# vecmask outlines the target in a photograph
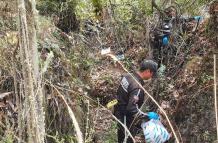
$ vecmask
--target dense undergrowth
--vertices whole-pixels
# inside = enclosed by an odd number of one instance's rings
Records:
[[[125,59],[121,62],[131,71],[137,68],[138,63],[143,59],[147,58],[151,58],[152,51],[149,32],[158,24],[157,13],[152,13],[151,5],[150,1],[130,1],[126,0],[116,2],[96,1],[94,0],[89,2],[79,1],[63,1],[39,0],[37,7],[39,11],[38,24],[38,51],[40,59],[40,64],[43,77],[45,117],[46,117],[46,142],[55,142],[59,143],[76,142],[75,130],[65,105],[59,95],[63,95],[74,112],[78,121],[86,142],[112,143],[116,142],[116,123],[111,116],[109,111],[100,107],[115,97],[117,85],[121,74],[123,73],[122,69],[118,67],[109,59],[100,55],[100,49],[110,47],[115,54],[124,53]],[[204,19],[196,33],[187,33],[183,35],[181,39],[175,39],[174,44],[173,55],[163,55],[172,57],[163,66],[160,71],[160,77],[154,81],[150,81],[146,82],[146,90],[148,90],[167,112],[177,132],[181,137],[181,142],[188,143],[210,143],[216,139],[215,128],[215,121],[213,91],[213,63],[212,54],[216,44],[217,30],[217,13],[211,13],[210,19]],[[7,1],[0,1],[0,43],[1,47],[0,52],[0,72],[1,78],[0,89],[2,97],[0,95],[0,142],[12,143],[18,141],[18,117],[20,113],[18,111],[18,100],[23,100],[22,95],[18,93],[19,97],[15,97],[16,93],[15,86],[19,87],[22,82],[20,76],[21,70],[19,61],[18,44],[17,36],[18,32],[16,19],[17,9],[15,0],[9,0]],[[179,4],[187,4],[187,9],[181,9],[181,13],[194,14],[199,14],[198,8],[206,5],[210,1],[197,1],[191,6],[189,2],[180,0]],[[158,109],[148,99],[143,110],[151,110]],[[163,119],[163,123],[168,126],[167,122]],[[24,141],[26,135],[22,135]]]

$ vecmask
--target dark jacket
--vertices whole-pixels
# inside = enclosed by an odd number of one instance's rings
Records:
[[[123,114],[129,115],[133,115],[137,113],[138,112],[136,106],[137,104],[139,108],[140,108],[144,101],[144,92],[135,80],[128,74],[124,74],[126,75],[123,75],[118,89],[117,92],[117,97],[118,103],[115,107],[115,112],[117,112],[117,111]],[[137,73],[133,73],[133,75],[142,86],[144,84],[143,80]]]

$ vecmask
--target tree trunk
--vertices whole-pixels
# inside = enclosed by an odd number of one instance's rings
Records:
[[[41,81],[41,78],[39,73],[38,58],[37,50],[36,31],[36,19],[35,0],[28,1],[26,0],[18,0],[19,22],[18,24],[19,34],[20,57],[22,65],[22,72],[23,84],[21,88],[21,92],[24,96],[25,100],[24,101],[24,108],[20,107],[21,108],[19,113],[21,114],[23,109],[23,111],[26,116],[24,116],[24,120],[26,121],[27,125],[28,143],[44,143],[45,129],[44,121],[43,100]],[[19,138],[23,139],[22,138],[21,126],[19,126]],[[28,13],[27,15],[26,10]]]

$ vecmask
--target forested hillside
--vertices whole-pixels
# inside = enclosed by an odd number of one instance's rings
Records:
[[[0,143],[117,143],[117,124],[125,126],[114,114],[114,106],[108,107],[110,101],[115,101],[122,76],[126,74],[131,75],[140,69],[140,63],[145,60],[151,60],[157,63],[158,68],[156,77],[145,81],[144,86],[138,85],[143,90],[144,96],[143,104],[135,115],[133,125],[139,124],[144,119],[139,114],[153,112],[157,113],[160,121],[169,133],[170,138],[167,143],[215,143],[218,139],[218,118],[216,92],[217,80],[216,76],[218,63],[218,0],[213,0],[0,0]],[[145,143],[146,136],[143,132],[142,128],[138,125],[133,135],[129,134],[135,143]],[[129,131],[127,126],[125,133]],[[150,141],[156,143],[160,142]]]

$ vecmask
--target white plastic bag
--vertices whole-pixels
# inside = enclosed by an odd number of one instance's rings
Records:
[[[146,143],[163,143],[170,139],[170,134],[168,132],[159,120],[155,120],[151,119],[151,120],[147,122],[143,122],[141,125],[141,126],[143,130],[144,135]]]

